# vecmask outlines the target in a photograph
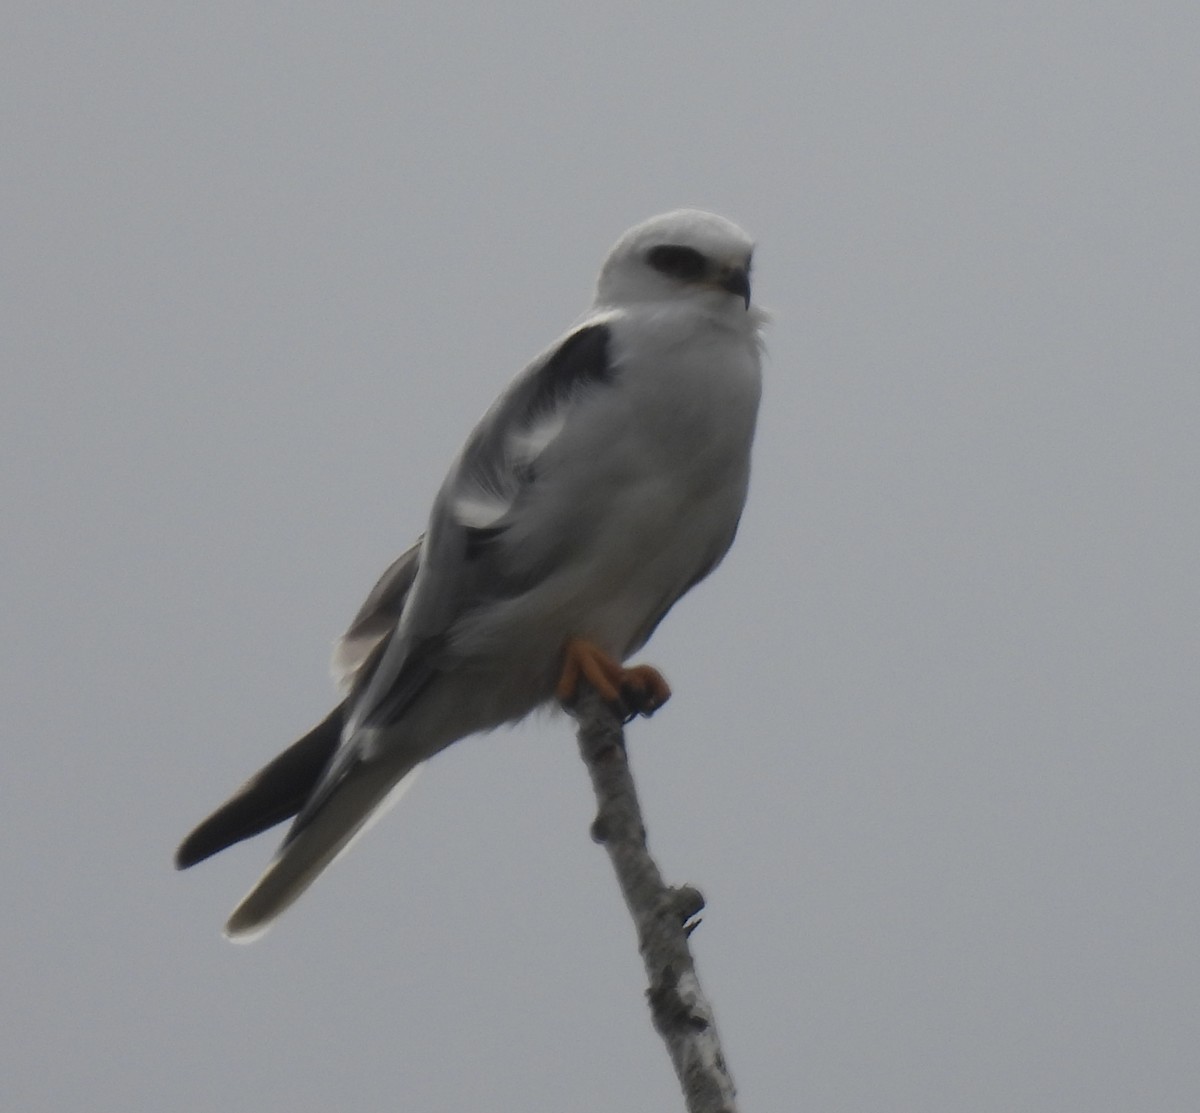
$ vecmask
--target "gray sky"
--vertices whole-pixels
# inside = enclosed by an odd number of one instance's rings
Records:
[[[666,621],[644,655],[670,676],[676,699],[629,737],[655,849],[671,881],[696,883],[711,903],[694,943],[746,1111],[1190,1111],[1200,1106],[1200,737],[1198,129],[1195,3],[503,5],[488,13],[456,6],[217,3],[6,6],[3,20],[3,543],[1,949],[7,1027],[0,1045],[0,1105],[10,1110],[328,1110],[651,1111],[678,1108],[675,1083],[646,1011],[633,936],[604,855],[587,838],[593,805],[567,722],[551,717],[451,748],[396,810],[255,947],[225,944],[219,925],[271,855],[273,835],[177,876],[169,857],[186,829],[329,707],[328,649],[384,566],[421,529],[433,491],[466,432],[502,385],[585,309],[605,251],[630,223],[685,203],[719,210],[758,237],[755,296],[775,313],[750,506],[731,558]]]

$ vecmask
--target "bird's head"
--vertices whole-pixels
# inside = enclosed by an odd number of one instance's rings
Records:
[[[736,225],[722,217],[701,210],[683,209],[654,217],[630,229],[611,250],[601,270],[597,287],[596,306],[616,308],[636,304],[702,298],[713,307],[725,311],[749,311],[751,298],[750,273],[754,242]]]

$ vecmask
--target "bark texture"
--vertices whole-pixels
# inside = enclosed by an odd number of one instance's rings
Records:
[[[598,805],[591,836],[607,850],[636,929],[640,951],[649,980],[647,995],[654,1025],[665,1043],[679,1079],[689,1113],[737,1113],[735,1090],[720,1044],[712,1009],[700,986],[687,939],[705,902],[699,891],[689,886],[673,888],[666,884],[647,847],[645,828],[627,756],[620,718],[586,685],[572,711],[577,721],[580,752],[590,774]]]

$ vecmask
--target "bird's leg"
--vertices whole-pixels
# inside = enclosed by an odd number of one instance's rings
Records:
[[[619,710],[623,717],[637,715],[649,716],[668,700],[672,692],[664,677],[653,667],[646,665],[625,668],[593,643],[575,637],[566,643],[562,671],[556,687],[556,697],[567,706],[576,699],[581,681],[585,681],[593,687],[603,700]]]

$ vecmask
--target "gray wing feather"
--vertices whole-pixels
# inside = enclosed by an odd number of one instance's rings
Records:
[[[398,720],[432,675],[447,663],[448,635],[457,619],[484,601],[519,593],[528,584],[495,556],[491,541],[501,534],[508,518],[537,478],[537,453],[530,453],[530,432],[562,425],[560,417],[587,390],[611,381],[608,326],[602,323],[581,326],[523,371],[483,418],[466,443],[437,496],[422,546],[419,564],[396,631],[369,683],[353,710],[350,730],[362,725],[385,726]],[[480,496],[492,500],[498,511],[495,520],[484,525],[460,512],[463,501]]]
[[[332,664],[333,675],[343,692],[350,693],[364,677],[365,667],[377,648],[395,631],[417,573],[424,539],[423,534],[389,566],[371,591],[348,628],[336,644]]]
[[[454,663],[450,634],[457,620],[485,601],[521,593],[529,581],[506,567],[489,543],[505,529],[505,521],[536,479],[537,457],[550,441],[534,435],[535,452],[530,451],[532,433],[562,425],[560,419],[584,392],[612,381],[607,324],[582,325],[523,371],[477,425],[441,487],[424,536],[384,574],[347,633],[347,639],[369,641],[370,669],[359,668],[340,747],[287,835],[285,849],[301,838],[305,831],[340,794],[342,783],[359,779],[358,767],[374,764],[362,744],[363,728],[383,728],[397,723],[435,675]],[[483,526],[461,512],[462,501],[480,495],[501,508],[496,521]]]

